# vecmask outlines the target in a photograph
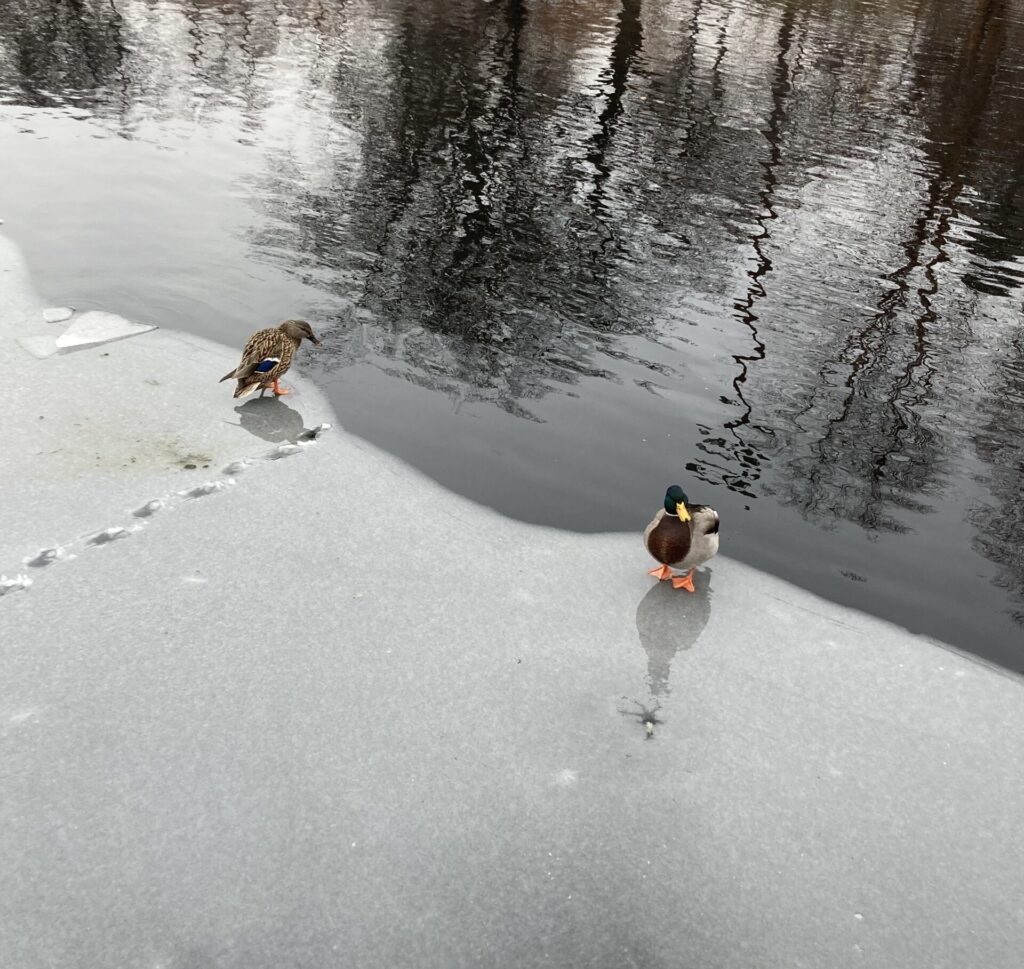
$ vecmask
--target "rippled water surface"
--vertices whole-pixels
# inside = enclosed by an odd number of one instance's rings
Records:
[[[40,288],[52,301],[106,309],[239,345],[253,328],[304,314],[327,339],[303,364],[330,392],[345,426],[393,451],[452,488],[514,516],[574,530],[641,530],[672,481],[721,510],[723,550],[827,595],[932,634],[1017,669],[1024,668],[1024,331],[1024,4],[1010,0],[341,0],[319,3],[0,0],[0,218],[27,251]]]

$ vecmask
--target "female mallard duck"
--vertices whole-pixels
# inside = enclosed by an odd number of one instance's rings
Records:
[[[295,352],[305,337],[319,347],[320,342],[313,333],[308,323],[302,320],[287,320],[279,326],[261,330],[253,334],[245,344],[240,365],[221,378],[221,382],[233,378],[238,381],[233,398],[243,397],[260,388],[261,394],[269,387],[276,396],[286,395],[291,391],[280,388],[278,381],[290,367]]]
[[[662,565],[648,573],[662,580],[671,579],[674,588],[684,588],[693,593],[692,573],[695,569],[712,558],[719,549],[719,514],[709,506],[689,504],[689,499],[677,484],[667,488],[664,504],[643,533],[646,549]],[[672,569],[687,570],[685,576],[675,576]]]

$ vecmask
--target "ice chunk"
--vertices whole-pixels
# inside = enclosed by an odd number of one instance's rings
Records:
[[[52,307],[44,310],[42,315],[45,322],[50,323],[57,323],[62,322],[70,318],[74,312],[73,308],[65,307]]]
[[[50,356],[56,353],[58,349],[57,345],[53,336],[44,335],[42,336],[19,337],[15,340],[19,345],[33,356],[42,359]]]
[[[134,323],[116,314],[100,311],[89,311],[78,316],[56,340],[56,345],[61,348],[92,344],[144,333],[157,328],[151,325]]]

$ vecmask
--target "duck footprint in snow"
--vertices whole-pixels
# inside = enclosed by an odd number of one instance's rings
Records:
[[[19,574],[10,579],[4,575],[0,575],[0,596],[4,596],[8,593],[23,590],[29,588],[32,584],[32,579],[23,574]]]
[[[94,546],[106,545],[121,539],[127,538],[130,533],[126,528],[115,526],[103,530],[87,539],[87,544]]]
[[[210,481],[185,491],[179,492],[180,495],[188,499],[196,499],[224,490],[234,483],[233,481]]]
[[[271,460],[276,460],[302,452],[304,449],[302,446],[294,444],[286,444],[278,447],[268,453],[267,457]]]
[[[228,489],[237,483],[233,477],[260,464],[260,457],[253,456],[232,462],[223,469],[228,479],[206,482],[190,489],[150,500],[131,512],[135,519],[149,519],[162,510],[172,507],[178,500],[196,499]],[[57,545],[41,549],[33,555],[23,560],[23,564],[31,568],[42,569],[56,561],[73,559],[77,557],[70,549],[74,547],[97,547],[114,543],[148,527],[148,522],[140,521],[131,528],[113,526],[81,538],[67,545]],[[332,426],[327,423],[323,423],[301,433],[302,444],[283,444],[262,456],[267,460],[275,460],[304,451]],[[10,579],[0,574],[0,596],[12,591],[27,589],[34,583],[28,576],[19,573]]]
[[[151,517],[164,508],[166,503],[160,499],[154,499],[146,503],[132,512],[133,516],[140,518],[146,518]]]
[[[333,426],[328,423],[321,423],[313,428],[302,431],[298,437],[298,441],[312,441],[317,439]]]
[[[68,557],[63,548],[59,546],[42,549],[33,556],[24,560],[24,564],[33,568],[43,568],[62,558]]]

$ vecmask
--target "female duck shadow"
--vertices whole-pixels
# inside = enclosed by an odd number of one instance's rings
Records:
[[[254,435],[272,443],[296,443],[304,428],[302,415],[277,398],[254,398],[235,408],[242,428]]]
[[[669,692],[669,678],[672,660],[679,651],[691,648],[700,636],[710,617],[712,596],[710,585],[713,570],[705,567],[693,574],[695,592],[688,593],[673,589],[669,583],[657,582],[639,603],[636,615],[636,623],[640,642],[648,657],[648,680],[652,697],[657,698],[667,696]]]

